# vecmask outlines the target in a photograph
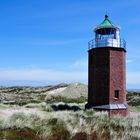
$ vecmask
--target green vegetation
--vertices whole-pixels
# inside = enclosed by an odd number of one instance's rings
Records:
[[[82,96],[77,98],[71,98],[59,96],[54,96],[56,97],[52,97],[48,99],[46,99],[46,102],[50,104],[51,103],[63,102],[66,103],[82,103],[87,101],[87,97]]]
[[[133,106],[132,109],[134,112],[140,112],[140,106]]]
[[[129,92],[127,95],[127,100],[130,107],[131,111],[134,111],[134,116],[128,117],[116,116],[109,118],[106,112],[97,112],[93,110],[85,110],[84,107],[87,100],[87,86],[82,84],[77,83],[75,84],[69,84],[71,85],[61,84],[56,86],[40,87],[1,87],[0,90],[0,140],[132,140],[136,140],[140,139],[140,94],[135,92]]]
[[[140,106],[140,93],[138,92],[128,92],[127,95],[127,100],[129,105],[134,106]]]
[[[36,114],[29,114],[19,113],[13,114],[10,118],[5,121],[1,120],[0,123],[1,132],[0,130],[0,136],[6,139],[7,140],[32,140],[30,139],[39,140],[55,140],[59,139],[66,140],[87,140],[89,139],[94,140],[94,139],[101,140],[109,140],[107,139],[116,140],[125,140],[140,139],[139,130],[140,132],[140,123],[136,123],[140,121],[140,117],[134,118],[132,118],[117,116],[110,118],[108,117],[106,112],[96,112],[93,110],[89,110],[85,111],[79,111],[75,112],[71,111],[47,112],[45,116],[40,116]]]
[[[37,133],[33,130],[29,128],[24,128],[20,129],[22,128],[18,128],[14,127],[16,128],[10,128],[6,130],[1,130],[0,132],[0,136],[1,140],[44,140],[39,136],[35,134]]]

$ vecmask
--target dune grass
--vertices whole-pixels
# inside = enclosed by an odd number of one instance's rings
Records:
[[[134,112],[140,112],[140,106],[133,106],[132,109]]]
[[[26,133],[30,134],[31,133],[27,133],[31,131],[32,137],[36,137],[34,138],[35,140],[37,136],[39,140],[45,140],[49,139],[50,140],[54,139],[71,140],[79,139],[79,134],[85,140],[95,139],[100,140],[110,140],[108,139],[115,140],[123,140],[140,139],[140,116],[133,118],[118,116],[114,116],[116,117],[109,118],[106,112],[96,112],[93,110],[89,110],[85,111],[81,110],[82,111],[67,111],[47,112],[43,117],[39,114],[26,114],[23,112],[16,113],[14,114],[6,120],[4,120],[0,119],[0,135],[8,139],[5,140],[9,140],[8,137],[10,137],[11,133],[15,133],[13,134],[18,136],[13,139],[15,140],[19,140],[19,137]],[[29,139],[24,139],[27,140]]]

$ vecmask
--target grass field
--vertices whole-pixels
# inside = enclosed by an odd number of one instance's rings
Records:
[[[63,96],[65,92],[68,85],[63,84],[55,87],[50,86],[44,88],[40,87],[36,88],[28,87],[14,87],[6,88],[2,87],[0,91],[0,140],[140,140],[140,110],[139,93],[128,93],[127,98],[130,108],[131,113],[129,117],[116,116],[109,118],[107,112],[97,112],[93,110],[85,110],[84,107],[87,100],[86,94],[78,94],[86,89],[82,90],[86,86],[81,85],[78,87],[74,85],[74,89],[71,85],[70,90],[74,92],[76,91],[77,95],[73,99],[73,93],[69,92],[68,96]],[[59,97],[54,94],[59,91]],[[49,96],[50,93],[55,96]],[[61,88],[61,90],[58,89]]]
[[[0,134],[1,140],[39,140],[77,140],[96,140],[94,139],[101,140],[99,139],[106,140],[110,139],[113,140],[119,140],[117,139],[123,140],[140,139],[140,133],[139,135],[140,127],[140,118],[139,107],[134,107],[132,108],[134,112],[137,112],[137,116],[125,117],[120,116],[116,116],[111,118],[108,117],[107,112],[97,112],[93,110],[83,110],[84,104],[66,104],[62,103],[56,104],[58,110],[56,111],[51,108],[51,103],[50,105],[43,103],[38,104],[29,104],[23,107],[19,106],[11,105],[9,106],[0,104],[0,112],[1,116],[0,121]],[[79,106],[80,110],[75,111],[73,110],[74,106]],[[71,110],[68,111],[66,107],[71,106]],[[64,104],[63,109],[59,106]],[[3,111],[3,116],[2,114]]]

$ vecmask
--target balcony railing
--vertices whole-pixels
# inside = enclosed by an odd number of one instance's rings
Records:
[[[93,48],[105,47],[109,47],[124,48],[126,51],[126,41],[123,39],[117,39],[107,38],[105,39],[95,39],[97,40],[94,39],[88,42],[88,48],[89,50]]]

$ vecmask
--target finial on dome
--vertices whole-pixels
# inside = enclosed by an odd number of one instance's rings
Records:
[[[108,19],[108,15],[106,13],[105,18],[106,19]]]

